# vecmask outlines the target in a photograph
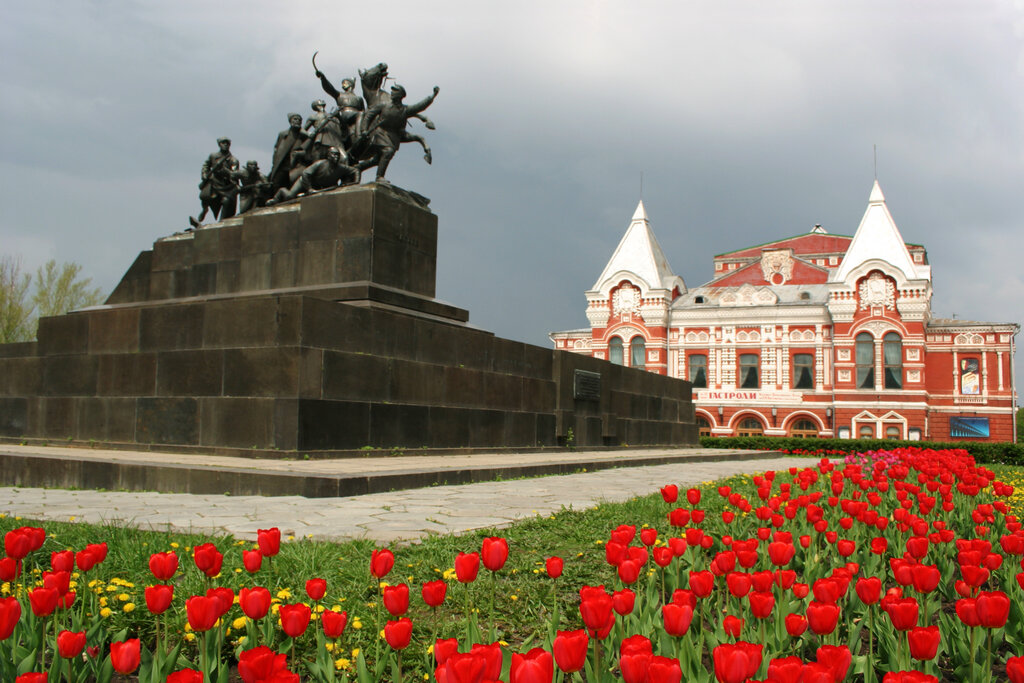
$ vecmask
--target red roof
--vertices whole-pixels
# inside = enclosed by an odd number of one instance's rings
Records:
[[[761,286],[773,284],[764,279],[760,261],[736,269],[707,284],[707,286],[718,287],[734,287],[746,284]],[[816,284],[825,284],[828,279],[828,270],[798,259],[794,259],[794,266],[790,279],[783,283],[787,285]]]
[[[721,254],[715,255],[716,260],[723,257],[742,258],[760,258],[761,252],[765,250],[792,248],[795,255],[810,254],[845,254],[853,238],[849,236],[835,235],[823,233],[807,233],[801,235]]]

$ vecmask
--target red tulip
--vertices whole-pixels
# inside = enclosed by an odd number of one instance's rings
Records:
[[[805,616],[797,614],[787,614],[784,621],[786,629],[788,633],[791,637],[797,637],[801,635],[806,631],[808,623]]]
[[[480,561],[479,554],[475,552],[471,553],[464,553],[460,552],[455,559],[455,568],[457,580],[462,583],[467,584],[473,582],[477,577]]]
[[[837,625],[840,612],[839,606],[835,604],[824,603],[814,600],[809,603],[806,612],[806,617],[810,630],[816,634],[821,635],[833,633]]]
[[[55,551],[51,553],[51,569],[56,572],[59,571],[72,572],[74,569],[74,552],[70,550],[63,551]]]
[[[915,565],[912,569],[912,582],[915,590],[920,593],[928,593],[932,591],[937,587],[941,577],[939,570],[936,565]]]
[[[1011,683],[1024,683],[1024,656],[1016,656],[1008,659],[1006,665],[1006,669],[1007,675]]]
[[[487,569],[493,572],[499,571],[504,565],[507,560],[509,553],[509,547],[506,539],[499,537],[489,537],[484,539],[482,543],[481,558],[484,565]]]
[[[423,584],[421,588],[421,595],[424,603],[433,608],[439,607],[443,602],[446,596],[447,584],[442,580],[435,580]]]
[[[621,524],[611,532],[610,537],[612,541],[625,545],[631,543],[636,533],[636,525],[629,525]]]
[[[845,558],[850,556],[856,550],[856,545],[854,541],[847,539],[841,539],[836,542],[836,548],[839,555]]]
[[[873,554],[880,555],[884,554],[887,550],[888,544],[888,540],[884,537],[874,537],[870,543],[870,550]]]
[[[254,683],[265,680],[272,680],[276,673],[287,671],[286,655],[276,653],[267,646],[260,646],[240,653],[238,660],[238,672],[244,683]]]
[[[749,574],[738,572],[731,572],[726,575],[726,582],[727,588],[732,596],[737,597],[744,597],[749,593],[751,586],[751,578]]]
[[[122,674],[129,674],[135,671],[139,667],[141,656],[141,649],[139,639],[135,638],[120,642],[113,642],[110,646],[110,660],[115,671]]]
[[[564,564],[562,558],[555,556],[547,558],[545,565],[546,571],[549,577],[556,580],[563,572]]]
[[[311,616],[311,608],[303,603],[298,603],[294,604],[281,604],[278,611],[281,627],[285,634],[292,638],[296,638],[302,635],[308,627]]]
[[[654,528],[649,527],[647,528],[643,528],[640,532],[640,537],[642,544],[648,547],[653,546],[657,539],[658,531]]]
[[[940,640],[940,634],[937,626],[934,625],[926,627],[920,627],[914,628],[908,631],[908,637],[911,657],[918,660],[931,660],[935,658]]]
[[[9,557],[16,560],[21,560],[31,551],[32,543],[32,539],[26,531],[24,527],[6,532],[4,540],[5,553]]]
[[[173,599],[174,589],[174,585],[156,584],[146,588],[144,592],[146,604],[148,609],[152,614],[157,615],[161,614],[169,608]]]
[[[907,631],[916,626],[918,621],[919,611],[919,605],[917,600],[913,598],[900,598],[890,601],[886,610],[895,629],[902,631]]]
[[[106,559],[108,552],[108,546],[106,542],[95,544],[87,544],[85,550],[94,557],[94,564],[102,563]],[[39,543],[42,542],[40,537]],[[43,530],[39,529],[40,533]]]
[[[726,634],[734,638],[740,637],[742,629],[745,620],[733,615],[728,615],[723,618],[723,628]]]
[[[534,648],[524,655],[515,652],[511,657],[510,683],[551,683],[554,673],[554,666],[552,655],[542,648]]]
[[[650,663],[653,658],[653,654],[646,652],[639,652],[637,653],[621,654],[619,660],[619,666],[622,679],[624,683],[646,683]]]
[[[212,578],[216,576],[220,573],[223,563],[223,556],[213,543],[205,543],[194,547],[193,552],[193,556],[196,567],[208,577]]]
[[[257,532],[257,542],[260,552],[263,556],[270,557],[277,555],[280,551],[281,533],[279,528],[274,527],[269,529],[259,529]]]
[[[615,612],[624,616],[633,612],[633,606],[636,602],[637,594],[627,588],[622,589],[611,594],[611,607]]]
[[[20,619],[22,612],[21,605],[15,596],[4,598],[0,598],[0,641],[5,640],[11,636]]]
[[[15,683],[47,683],[48,677],[47,673],[29,672],[20,675],[15,679]]]
[[[691,506],[695,506],[699,504],[701,499],[701,490],[698,488],[689,488],[686,495],[688,501]]]
[[[580,671],[585,664],[589,641],[586,631],[582,630],[572,631],[558,631],[552,646],[552,652],[556,663],[561,671],[568,673]]]
[[[394,586],[385,586],[382,593],[383,603],[388,612],[394,616],[400,616],[408,610],[409,602],[409,587],[405,584],[399,584]]]
[[[204,683],[204,677],[202,673],[193,669],[183,669],[168,675],[165,683]]]
[[[60,597],[67,593],[70,587],[70,573],[65,571],[53,572],[43,571],[43,586],[47,588],[55,588]]]
[[[47,588],[43,587],[34,589],[29,592],[29,599],[31,608],[34,615],[38,617],[43,617],[51,615],[57,606],[60,595],[56,588]]]
[[[938,683],[938,678],[918,671],[908,671],[888,672],[884,676],[881,683]]]
[[[1009,597],[1001,591],[981,592],[976,599],[976,610],[980,625],[984,628],[1002,628],[1006,623],[1008,616],[1010,605]]]
[[[677,502],[679,487],[673,484],[669,484],[660,489],[661,494],[665,502],[671,504]]]
[[[852,654],[847,646],[832,646],[826,645],[818,648],[817,653],[817,662],[826,666],[832,675],[830,680],[841,681],[845,679],[852,661]],[[805,674],[805,681],[808,680]]]
[[[497,642],[489,644],[476,643],[471,648],[469,653],[480,657],[485,661],[484,680],[497,680],[500,676],[503,660],[503,655],[500,643]]]
[[[76,558],[76,564],[81,572],[87,572],[93,568],[100,561],[96,553],[88,548],[86,548],[77,552],[75,556]]]
[[[881,580],[877,577],[860,577],[855,584],[855,590],[862,603],[866,605],[871,605],[877,603],[880,597],[882,585]]]
[[[966,625],[970,627],[975,627],[980,626],[980,620],[977,611],[975,598],[964,598],[959,600],[955,604],[956,612],[961,621]]]
[[[326,579],[321,578],[308,579],[305,585],[305,591],[309,598],[314,601],[318,601],[323,598],[326,592]]]
[[[679,637],[685,636],[690,627],[693,617],[693,608],[689,605],[684,605],[673,603],[668,603],[662,607],[662,614],[664,627],[667,633],[672,636]]]
[[[767,672],[767,680],[777,683],[800,683],[805,667],[804,661],[795,656],[770,660]]]
[[[239,606],[244,614],[249,618],[255,621],[264,618],[269,611],[272,600],[269,590],[263,587],[256,587],[250,588],[241,588],[239,592]]]
[[[7,582],[15,581],[21,572],[21,561],[10,557],[4,557],[0,559],[0,581]]]
[[[212,628],[220,617],[220,607],[216,598],[204,596],[194,596],[186,599],[186,614],[189,625],[195,632],[204,632]]]
[[[149,568],[151,572],[158,581],[169,581],[174,575],[178,569],[179,561],[178,556],[172,551],[157,553],[152,554],[149,561]]]
[[[458,640],[454,638],[448,639],[436,639],[434,646],[434,657],[437,664],[442,665],[446,663],[452,655],[458,654],[459,648]]]
[[[328,609],[321,614],[321,623],[324,633],[327,638],[336,639],[341,637],[347,625],[347,611],[336,612]]]
[[[67,630],[63,630],[58,633],[56,641],[59,656],[66,659],[77,657],[84,650],[86,643],[86,634],[84,631],[80,632],[72,632]]]
[[[584,587],[581,591],[580,613],[583,621],[591,636],[602,639],[606,637],[614,623],[613,598],[605,592],[603,587],[586,590],[591,587]]]
[[[388,621],[384,627],[385,640],[392,649],[399,650],[405,649],[410,643],[413,624],[409,618],[402,618],[396,621]]]
[[[217,604],[218,618],[224,616],[231,608],[234,603],[235,595],[232,589],[222,586],[209,589],[206,592],[206,597],[213,598]]]
[[[378,579],[382,579],[390,572],[394,565],[395,559],[393,554],[389,549],[372,550],[370,568],[371,574]]]
[[[741,683],[754,676],[761,665],[763,645],[756,645],[742,641],[734,644],[724,644],[716,646],[712,652],[716,679],[721,683]]]
[[[254,573],[260,570],[262,564],[263,554],[258,550],[248,550],[242,552],[243,562],[243,566],[246,571],[250,573]]]
[[[663,656],[653,656],[650,662],[647,671],[647,681],[650,683],[679,683],[682,679],[682,673],[679,661],[677,659]]]
[[[771,616],[772,610],[775,604],[775,600],[774,595],[770,592],[753,592],[747,595],[753,617],[760,619],[765,619]]]
[[[448,656],[444,662],[440,663],[435,672],[435,678],[438,683],[476,683],[484,680],[487,663],[483,657],[477,654],[469,653],[459,653],[455,651]]]
[[[690,588],[697,597],[702,598],[706,597],[711,594],[714,586],[714,575],[709,571],[691,571],[689,575],[689,584]]]
[[[788,564],[795,554],[795,548],[792,543],[773,542],[768,545],[768,552],[770,561],[777,566],[784,566]]]
[[[619,563],[617,569],[617,573],[620,579],[623,583],[631,585],[637,581],[642,566],[637,562],[627,559]]]

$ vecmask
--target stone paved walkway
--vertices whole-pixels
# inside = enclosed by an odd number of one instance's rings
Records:
[[[283,533],[326,539],[368,538],[381,542],[415,539],[432,534],[459,533],[481,528],[500,527],[530,516],[550,514],[566,507],[581,509],[651,493],[667,482],[687,486],[738,474],[809,465],[817,461],[807,458],[776,458],[751,461],[688,463],[613,469],[587,473],[407,490],[341,498],[231,496],[0,487],[0,512],[32,519],[130,524],[145,528],[227,532],[241,538],[255,538],[256,529],[279,526]]]

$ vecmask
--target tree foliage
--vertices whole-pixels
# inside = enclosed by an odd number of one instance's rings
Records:
[[[59,264],[52,259],[37,270],[34,276],[22,272],[21,259],[4,255],[0,260],[0,343],[29,341],[35,337],[39,318],[63,314],[69,311],[98,304],[103,300],[101,289],[92,287],[90,278],[80,279],[81,266],[76,263]]]

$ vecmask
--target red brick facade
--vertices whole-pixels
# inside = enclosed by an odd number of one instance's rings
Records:
[[[623,239],[593,289],[587,292],[589,329],[551,333],[556,347],[693,381],[698,422],[703,434],[891,438],[933,440],[1015,440],[1014,349],[1019,323],[987,323],[931,317],[931,272],[924,246],[904,243],[876,182],[865,215],[853,237],[829,234],[817,226],[810,233],[714,256],[714,279],[692,290],[672,272],[659,247],[641,203]]]

